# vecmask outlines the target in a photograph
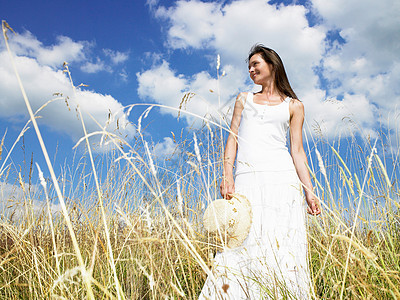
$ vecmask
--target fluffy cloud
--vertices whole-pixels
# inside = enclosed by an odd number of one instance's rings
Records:
[[[333,45],[322,59],[323,75],[330,84],[329,89],[329,96],[343,95],[350,94],[353,98],[364,99],[364,105],[347,107],[353,110],[353,114],[359,116],[358,121],[360,126],[364,126],[367,130],[372,128],[378,120],[384,124],[389,124],[389,129],[398,126],[394,121],[400,105],[400,89],[398,83],[400,79],[400,59],[398,55],[400,51],[400,20],[398,16],[400,12],[400,2],[391,0],[375,1],[370,0],[364,1],[354,1],[348,2],[340,0],[329,1],[313,0],[313,4],[316,11],[330,28],[338,31],[345,42]]]
[[[374,105],[370,103],[364,95],[355,95],[345,94],[342,100],[338,100],[334,98],[321,102],[321,99],[325,99],[325,92],[321,90],[314,90],[304,95],[307,99],[307,111],[306,111],[309,129],[316,135],[331,136],[339,137],[340,136],[347,136],[362,131],[365,136],[376,137],[376,132],[372,129],[374,126],[376,121],[374,115],[377,109]]]
[[[46,202],[41,201],[34,199],[34,195],[38,192],[38,186],[34,185],[30,185],[30,192],[31,196],[26,195],[21,187],[19,186],[3,182],[0,182],[0,206],[1,216],[13,221],[16,221],[26,219],[26,212],[27,212],[24,199],[27,199],[26,203],[29,203],[28,211],[33,213],[37,217],[43,213],[47,216],[47,207]],[[61,205],[51,203],[50,207],[52,214],[55,214],[61,212]]]
[[[101,62],[100,58],[97,58],[96,62],[87,62],[83,65],[80,67],[81,71],[88,73],[99,73],[97,72],[103,71],[112,72],[112,69],[108,66],[102,61]]]
[[[300,98],[306,104],[306,114],[310,123],[325,124],[324,135],[335,135],[339,129],[343,135],[350,130],[371,133],[382,115],[386,116],[395,105],[399,106],[399,83],[400,21],[400,3],[392,0],[385,0],[378,3],[372,0],[347,2],[343,0],[336,0],[329,2],[318,0],[311,1],[312,6],[273,4],[259,0],[239,0],[224,4],[220,2],[204,2],[196,0],[178,0],[169,8],[159,5],[157,1],[147,1],[155,16],[167,27],[166,46],[172,50],[183,49],[204,50],[215,55],[220,54],[222,59],[222,68],[228,69],[229,81],[221,82],[222,103],[226,103],[241,90],[251,90],[244,61],[251,46],[255,43],[260,42],[276,50],[283,59],[292,85]],[[203,72],[188,76],[172,71],[173,66],[165,62],[137,75],[139,80],[139,91],[147,91],[146,96],[160,103],[176,106],[184,91],[194,91],[214,107],[217,99],[207,91],[216,87],[215,77]],[[204,114],[206,108],[197,102],[190,107],[194,113]],[[167,88],[168,97],[160,91],[165,82],[176,82]],[[311,25],[307,18],[310,13],[320,21],[315,25]],[[154,80],[141,80],[143,75]],[[163,76],[158,76],[159,70],[163,70]],[[345,123],[341,120],[352,120]]]
[[[153,7],[155,16],[169,25],[167,35],[167,46],[173,49],[193,49],[210,51],[215,54],[214,62],[218,53],[222,58],[221,72],[226,71],[226,76],[222,77],[219,83],[220,87],[220,103],[218,103],[218,84],[215,77],[203,71],[190,76],[176,75],[177,72],[165,72],[166,68],[170,70],[170,65],[164,61],[162,65],[156,66],[138,75],[139,83],[139,95],[143,96],[142,90],[148,90],[147,96],[161,103],[176,106],[181,97],[183,91],[194,92],[199,98],[195,101],[191,101],[186,108],[200,115],[209,113],[215,116],[221,112],[221,105],[226,111],[227,105],[240,91],[253,89],[248,80],[247,66],[245,60],[251,46],[260,41],[278,51],[286,64],[288,73],[294,86],[301,96],[305,92],[315,88],[318,82],[318,77],[313,70],[320,63],[319,59],[325,51],[325,30],[322,26],[309,27],[306,16],[307,10],[302,6],[275,6],[259,0],[237,1],[223,5],[218,3],[193,1],[177,1],[174,6],[167,8],[161,6]],[[179,92],[167,97],[157,92],[159,86],[175,80],[183,85]],[[164,69],[163,76],[158,76],[160,69]],[[141,78],[145,76],[153,79],[146,81]],[[209,105],[204,105],[200,99],[205,100]],[[210,93],[210,88],[215,93]],[[146,85],[147,81],[152,85]]]
[[[232,97],[239,92],[240,87],[244,87],[244,79],[242,74],[237,69],[230,65],[224,66],[225,75],[221,77],[219,82],[208,73],[203,71],[190,76],[186,76],[178,73],[170,67],[169,63],[164,60],[162,63],[154,66],[150,69],[137,74],[139,88],[138,91],[139,96],[146,101],[155,101],[160,104],[173,108],[174,109],[162,109],[162,112],[178,115],[177,108],[179,107],[197,116],[181,113],[181,116],[187,119],[190,124],[199,121],[201,117],[205,117],[217,119],[222,115],[226,113],[232,105]],[[218,89],[221,97],[218,97]]]
[[[164,137],[163,141],[159,143],[156,144],[153,149],[153,152],[156,158],[167,158],[167,159],[179,154],[180,152],[178,145],[176,144],[172,138],[168,137]]]
[[[74,42],[69,37],[61,36],[57,36],[57,44],[50,46],[45,46],[34,36],[29,32],[25,32],[21,34],[10,36],[10,46],[16,55],[34,58],[38,61],[39,64],[51,67],[61,67],[64,61],[73,62],[85,60],[86,56],[85,51],[86,48],[90,47],[90,42]]]
[[[102,126],[115,133],[132,137],[134,131],[132,126],[128,122],[127,117],[124,113],[122,104],[109,95],[104,95],[91,91],[78,89],[75,95],[65,72],[54,67],[65,60],[85,62],[85,55],[84,42],[77,43],[63,37],[58,39],[58,44],[49,47],[45,47],[29,33],[10,39],[12,49],[17,54],[14,58],[22,81],[33,109],[37,109],[48,101],[55,98],[60,99],[47,105],[40,113],[41,117],[40,122],[52,130],[68,134],[75,141],[82,136],[82,129],[75,111],[77,104],[83,112],[88,132],[95,131],[100,129],[95,120]],[[0,117],[7,118],[11,121],[17,116],[27,119],[27,113],[8,54],[3,45],[0,45],[0,91]],[[54,93],[61,95],[56,97]]]
[[[142,73],[138,73],[137,76],[139,86],[138,91],[139,96],[144,99],[151,98],[155,100],[159,103],[174,107],[178,107],[182,95],[187,89],[187,81],[183,75],[176,74],[173,70],[171,70],[169,65],[165,60],[160,65],[153,67],[153,68]]]
[[[129,59],[129,52],[122,52],[110,49],[103,49],[101,53],[102,59],[98,56],[93,59],[91,56],[92,49],[96,46],[93,42],[83,41],[74,41],[70,38],[65,36],[58,36],[54,45],[48,46],[44,45],[31,33],[27,31],[17,35],[10,35],[10,45],[13,51],[17,56],[21,56],[33,58],[40,64],[54,68],[61,68],[64,62],[72,63],[76,62],[81,63],[81,71],[89,73],[94,73],[104,71],[112,73],[114,69],[110,66],[121,64]],[[0,47],[4,47],[3,43],[1,43]]]
[[[176,6],[167,9],[161,5],[155,12],[156,16],[163,19],[172,21],[171,27],[169,28],[168,35],[169,36],[168,43],[171,47],[177,49],[179,48],[194,47],[198,48],[207,47],[208,43],[214,38],[214,27],[219,18],[222,17],[222,14],[220,5],[216,3],[206,3],[198,1],[178,1]]]
[[[400,50],[400,45],[398,42],[400,38],[400,20],[398,16],[400,13],[400,2],[391,0],[375,1],[370,0],[364,1],[353,1],[349,3],[341,0],[330,1],[329,4],[320,0],[314,0],[313,4],[318,13],[322,16],[324,20],[330,27],[338,30],[345,43],[337,47],[333,47],[329,53],[328,59],[326,59],[328,71],[336,71],[350,77],[363,75],[363,77],[374,76],[381,73],[387,73],[394,63],[399,61],[398,54]],[[332,65],[332,60],[337,60],[338,62]]]
[[[251,46],[259,41],[278,51],[286,64],[289,75],[297,89],[308,89],[317,83],[318,78],[314,73],[313,68],[319,64],[319,60],[325,49],[324,39],[325,35],[325,29],[319,26],[309,27],[306,16],[307,10],[302,6],[280,6],[270,5],[264,1],[256,0],[247,0],[245,1],[236,1],[222,6],[216,3],[206,3],[198,1],[177,1],[175,6],[168,9],[160,7],[156,10],[155,15],[168,21],[170,25],[168,32],[168,44],[173,48],[185,48],[190,47],[198,49],[211,49],[221,55],[224,63],[234,66],[246,74],[246,66],[244,61]]]
[[[119,64],[124,62],[128,60],[129,56],[128,53],[124,53],[119,51],[115,51],[110,49],[103,49],[104,54],[110,58],[113,64]]]

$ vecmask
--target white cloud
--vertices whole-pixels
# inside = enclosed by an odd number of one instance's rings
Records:
[[[94,42],[82,41],[74,41],[70,38],[65,36],[58,36],[54,45],[46,46],[41,42],[31,33],[27,31],[21,34],[15,35],[9,34],[10,38],[10,45],[14,53],[18,56],[23,56],[33,58],[41,65],[45,65],[55,69],[61,68],[64,62],[72,63],[77,62],[81,63],[81,71],[88,73],[94,73],[104,71],[112,73],[114,69],[109,65],[117,65],[126,62],[129,58],[128,52],[122,52],[110,49],[103,49],[102,53],[104,56],[105,60],[103,60],[99,57],[92,59],[90,54],[95,46]],[[4,46],[2,42],[0,46]]]
[[[232,66],[228,65],[224,67],[226,75],[220,78],[219,89],[222,96],[218,104],[218,81],[206,72],[200,72],[190,77],[179,74],[172,70],[165,60],[159,65],[154,66],[150,69],[137,74],[138,82],[139,86],[138,91],[139,96],[145,101],[153,101],[176,109],[161,109],[162,112],[171,114],[177,117],[178,113],[176,110],[180,107],[186,111],[196,114],[197,116],[181,113],[180,115],[188,120],[191,123],[201,120],[197,117],[212,117],[218,119],[220,115],[225,113],[231,106],[232,96],[240,92],[238,87],[243,86],[243,75],[236,69]],[[183,101],[186,91],[192,93],[190,97]],[[231,88],[236,83],[236,90]]]
[[[368,122],[370,126],[376,125],[377,120],[383,121],[392,111],[400,106],[400,89],[398,85],[400,78],[400,59],[398,55],[400,51],[400,18],[400,2],[391,0],[375,1],[370,0],[364,1],[354,1],[348,2],[340,0],[329,1],[313,0],[313,4],[316,10],[330,27],[337,30],[346,42],[331,48],[323,59],[324,75],[329,81],[334,83],[330,91],[330,95],[338,95],[348,93],[365,96],[367,107],[375,106],[379,108],[372,116],[367,115],[363,117],[371,117],[375,122]],[[391,124],[388,128],[394,128],[395,124]]]
[[[225,70],[227,75],[220,80],[220,87],[221,105],[223,106],[231,100],[240,92],[253,89],[248,84],[248,74],[245,60],[251,46],[258,42],[262,42],[268,46],[276,49],[281,55],[286,64],[288,73],[294,86],[301,96],[304,92],[315,88],[318,82],[318,77],[314,72],[313,68],[319,64],[319,59],[324,52],[325,46],[324,39],[326,30],[322,27],[309,27],[305,15],[307,11],[303,6],[276,7],[260,0],[236,1],[225,5],[207,2],[193,1],[177,1],[174,6],[167,8],[161,6],[154,8],[155,14],[159,19],[168,22],[167,45],[173,49],[184,49],[189,48],[210,50],[215,53],[214,60],[219,53],[222,59],[221,72]],[[184,91],[194,92],[197,96],[187,105],[187,109],[202,116],[207,113],[211,113],[215,116],[218,111],[218,93],[217,82],[214,76],[203,71],[191,76],[187,76],[171,71],[170,64],[164,61],[160,66],[154,66],[150,69],[138,75],[139,83],[139,94],[142,98],[146,89],[146,97],[150,97],[157,102],[177,107]],[[172,87],[176,91],[172,94],[168,92]],[[179,88],[177,84],[166,84],[172,82],[180,83]],[[163,93],[165,84],[167,92]],[[215,93],[210,93],[210,88]]]
[[[143,56],[142,61],[143,64],[151,62],[150,65],[155,65],[161,63],[162,63],[163,59],[163,55],[160,53],[149,52],[145,52]]]
[[[160,103],[177,108],[179,104],[183,94],[188,89],[187,81],[183,75],[176,74],[173,70],[170,69],[169,64],[164,60],[161,65],[155,66],[151,69],[141,73],[136,73],[139,85],[138,92],[139,96],[145,100],[149,98],[153,99]]]
[[[307,19],[308,8],[301,5],[273,5],[261,0],[239,0],[224,4],[220,2],[203,2],[196,0],[180,1],[167,8],[152,1],[151,8],[157,18],[167,26],[166,46],[172,49],[198,49],[221,55],[222,67],[229,68],[230,82],[221,82],[221,92],[223,103],[235,96],[239,90],[252,90],[245,84],[248,83],[247,69],[244,61],[251,46],[255,43],[260,42],[276,50],[283,59],[290,81],[297,94],[305,102],[308,120],[324,121],[326,135],[335,135],[339,129],[344,135],[349,123],[354,130],[373,133],[378,120],[396,106],[400,106],[400,93],[398,85],[400,78],[399,60],[400,46],[400,2],[392,0],[376,1],[354,1],[336,0],[328,2],[321,0],[312,0],[312,13],[321,16],[319,25],[310,26]],[[203,72],[189,76],[172,72],[170,64],[164,61],[162,65],[166,76],[157,76],[158,66],[138,74],[139,84],[139,91],[147,90],[146,96],[162,104],[176,105],[182,90],[194,91],[214,105],[216,100],[208,93],[208,89],[215,87],[215,78]],[[156,91],[160,83],[165,77],[170,82],[180,82],[179,89],[175,84],[175,94],[167,97],[160,91]],[[328,32],[339,32],[345,43],[329,40]],[[192,111],[201,114],[205,112],[204,105],[192,101]],[[321,70],[328,87],[328,95],[323,91],[326,87],[325,83],[321,86],[318,75]],[[153,82],[140,80],[143,74],[153,78]],[[354,127],[350,121],[345,125],[342,119],[357,122]],[[343,100],[326,102],[326,98]]]
[[[4,204],[8,201],[12,201],[14,202],[19,201],[23,201],[24,192],[20,186],[15,185],[3,182],[0,182],[0,203]]]
[[[41,213],[45,213],[47,217],[47,206],[46,202],[35,199],[35,195],[38,191],[39,187],[35,185],[31,185],[29,188],[30,192],[30,195],[26,195],[23,190],[19,185],[10,184],[5,182],[0,182],[0,209],[2,217],[4,217],[10,220],[15,221],[26,219],[27,210],[31,213],[37,218]],[[51,203],[50,208],[53,215],[57,213],[61,212],[61,205]],[[29,184],[25,184],[25,188],[27,188]],[[26,209],[25,205],[29,205]]]
[[[104,63],[104,62],[99,59],[101,58],[97,58],[95,63],[91,62],[87,62],[83,65],[80,67],[81,71],[88,73],[96,73],[102,71],[112,72],[112,69]]]
[[[128,80],[128,73],[125,69],[124,67],[119,74],[120,77],[123,82],[127,82]]]
[[[40,55],[44,50],[40,42],[30,34],[25,34],[21,43],[21,38],[16,42],[11,39],[13,45],[17,45],[17,56],[14,57],[18,71],[33,109],[36,110],[48,101],[55,98],[53,93],[62,93],[62,99],[51,103],[45,107],[40,114],[42,117],[39,122],[54,131],[68,134],[75,141],[82,136],[82,128],[74,110],[78,103],[84,115],[88,132],[99,130],[99,126],[87,115],[91,114],[103,127],[109,123],[107,128],[111,131],[123,135],[128,134],[128,139],[133,136],[134,129],[129,123],[124,113],[122,104],[112,97],[91,91],[78,89],[75,97],[70,83],[65,73],[54,68],[55,62],[66,60],[62,53],[68,53],[67,49],[59,50],[46,62]],[[0,117],[7,118],[10,122],[17,116],[27,119],[27,112],[8,54],[4,48],[4,45],[0,45],[0,99]],[[84,56],[84,51],[74,54],[76,61]],[[69,109],[63,100],[68,97]],[[46,48],[46,50],[59,48],[51,46]],[[114,119],[109,119],[110,114]]]
[[[119,51],[115,51],[110,49],[103,49],[104,54],[110,58],[113,64],[119,64],[124,62],[128,60],[129,56],[128,53],[124,53]]]
[[[164,137],[163,141],[159,143],[156,144],[153,149],[154,156],[157,158],[170,158],[175,155],[178,155],[180,152],[178,145],[176,144],[172,138],[168,137]]]
[[[128,53],[125,53],[108,49],[103,49],[104,56],[108,58],[109,62],[108,63],[104,60],[98,57],[94,60],[87,61],[80,67],[81,71],[88,73],[96,73],[104,71],[109,73],[113,73],[116,65],[122,64],[127,61],[129,57]],[[126,72],[122,72],[126,76],[121,76],[125,82],[128,76],[127,76]]]
[[[307,99],[306,112],[308,124],[307,124],[314,133],[332,137],[347,136],[357,132],[362,132],[364,138],[367,136],[374,137],[378,135],[373,128],[376,121],[374,117],[376,111],[376,107],[368,101],[364,95],[355,95],[345,94],[342,100],[340,101],[334,98],[323,101],[319,100],[325,98],[325,92],[321,90],[315,90],[305,95]]]
[[[150,8],[151,9],[158,4],[159,0],[146,0],[146,6],[147,4]]]
[[[37,60],[39,64],[54,67],[62,67],[64,61],[70,62],[81,61],[85,60],[86,57],[85,50],[91,46],[89,42],[75,42],[68,37],[64,36],[58,36],[56,44],[51,46],[45,46],[34,36],[29,32],[25,32],[22,34],[14,35],[10,36],[10,46],[16,55],[21,56],[33,57]]]
[[[400,21],[398,17],[400,10],[400,3],[395,0],[384,0],[380,1],[368,0],[351,1],[339,0],[335,0],[327,2],[322,0],[312,0],[313,5],[317,11],[323,18],[325,23],[331,27],[339,30],[347,42],[344,47],[349,50],[343,49],[341,50],[348,55],[354,56],[364,52],[366,57],[370,57],[384,69],[388,66],[387,64],[391,59],[395,58],[400,46],[398,42],[400,38]],[[349,49],[357,51],[351,55]]]
[[[180,48],[193,47],[198,48],[207,47],[208,42],[210,42],[214,35],[214,25],[222,15],[220,5],[216,3],[208,3],[197,1],[178,1],[175,7],[167,8],[160,6],[155,13],[157,17],[166,19],[172,21],[172,25],[169,29],[168,34],[169,37],[168,42],[171,47],[176,48]]]
[[[235,1],[224,6],[214,3],[205,3],[198,1],[178,1],[174,7],[167,9],[160,7],[156,15],[168,19],[171,24],[168,33],[168,43],[174,48],[184,48],[188,47],[212,49],[221,56],[223,62],[234,66],[246,74],[247,69],[245,63],[245,59],[251,46],[257,42],[261,42],[274,49],[280,54],[284,61],[291,79],[298,89],[308,89],[317,83],[317,77],[314,73],[313,67],[319,64],[319,60],[324,51],[325,28],[321,27],[309,27],[306,17],[306,9],[302,6],[282,6],[278,7],[259,0],[248,0],[246,1]]]
[[[328,24],[333,28],[338,30],[346,42],[337,49],[333,49],[331,55],[337,55],[342,62],[342,69],[337,69],[338,71],[350,71],[362,73],[366,76],[370,76],[379,73],[386,72],[391,66],[393,61],[399,61],[398,54],[400,50],[400,45],[398,42],[400,38],[400,20],[398,16],[400,13],[400,2],[391,0],[375,1],[370,0],[364,1],[354,1],[348,2],[340,0],[330,1],[328,5],[325,1],[318,0],[314,0],[313,4],[324,20]],[[338,12],[338,7],[346,7]],[[349,66],[353,68],[349,70]]]

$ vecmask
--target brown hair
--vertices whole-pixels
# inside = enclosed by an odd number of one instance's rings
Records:
[[[272,49],[268,48],[261,44],[255,44],[251,49],[248,57],[247,62],[249,62],[252,56],[256,54],[260,54],[265,62],[272,65],[274,74],[274,81],[275,85],[279,92],[285,95],[294,99],[298,99],[295,93],[291,87],[282,61],[278,54]]]

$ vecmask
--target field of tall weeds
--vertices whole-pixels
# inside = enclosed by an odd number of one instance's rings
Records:
[[[30,182],[36,182],[34,189],[22,179],[21,173],[12,171],[6,162],[9,157],[0,151],[0,176],[3,183],[13,176],[22,192],[18,199],[8,200],[0,217],[0,299],[196,299],[212,266],[214,253],[220,249],[202,228],[202,215],[208,202],[219,197],[219,185],[221,178],[223,146],[226,134],[225,122],[202,119],[202,126],[175,136],[176,154],[167,159],[156,158],[140,131],[133,143],[126,143],[110,133],[102,132],[114,146],[113,150],[105,154],[93,153],[82,116],[83,139],[78,142],[87,150],[83,153],[77,152],[74,163],[57,175],[46,150],[46,137],[42,137],[21,82],[23,97],[30,115],[30,122],[38,137],[47,166],[32,165]],[[398,183],[399,157],[399,133],[384,134],[372,139],[364,139],[349,134],[347,138],[327,139],[314,130],[315,135],[307,135],[306,151],[309,156],[309,166],[315,188],[314,192],[321,201],[323,212],[319,217],[307,216],[310,278],[312,299],[400,299],[400,214],[400,191]],[[51,175],[45,179],[41,168]],[[148,110],[138,119],[139,124],[147,114]],[[70,76],[67,64],[64,71]],[[37,202],[44,204],[38,209]],[[3,149],[4,137],[0,149]]]

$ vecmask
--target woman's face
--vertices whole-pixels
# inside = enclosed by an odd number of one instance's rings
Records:
[[[262,85],[262,83],[268,82],[272,79],[273,81],[273,76],[272,65],[265,62],[260,53],[256,53],[250,58],[249,63],[249,71],[250,77],[256,85],[257,84]]]

